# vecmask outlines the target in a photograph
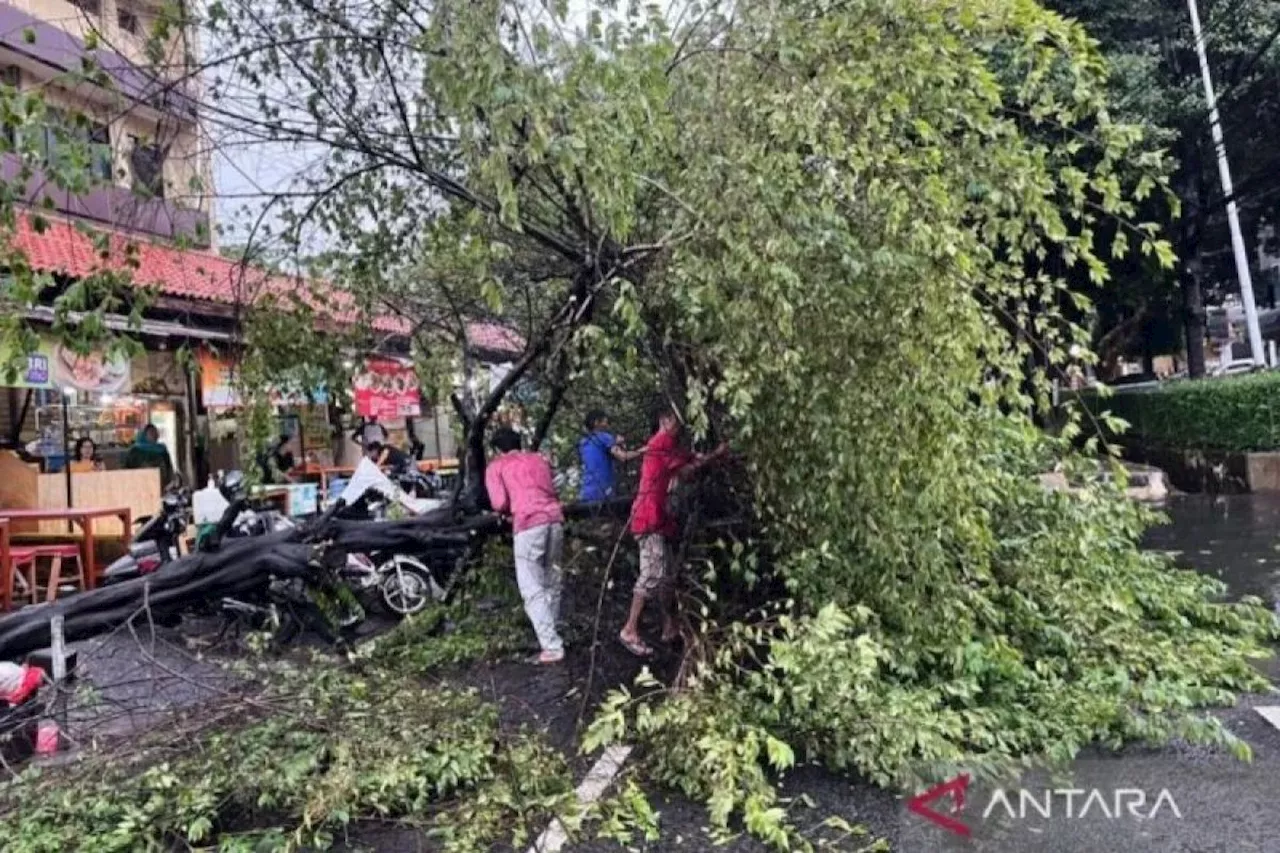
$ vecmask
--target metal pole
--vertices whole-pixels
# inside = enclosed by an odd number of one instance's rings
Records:
[[[1223,193],[1228,200],[1227,213],[1233,252],[1246,319],[1253,362],[1258,368],[1266,365],[1266,359],[1256,309],[1247,253],[1239,222],[1238,212],[1215,94],[1208,64],[1205,44],[1196,0],[1187,0],[1209,113],[1211,133],[1216,152]]]
[[[443,462],[443,458],[440,427],[439,421],[440,413],[440,405],[433,406],[433,420],[437,460],[439,464]]]
[[[62,436],[63,440],[65,483],[67,505],[69,509],[73,507],[71,460],[69,438],[69,415],[67,399],[67,389],[59,388],[58,392],[61,399],[61,407],[63,422]]]

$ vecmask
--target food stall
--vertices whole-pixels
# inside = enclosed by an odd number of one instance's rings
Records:
[[[103,469],[121,469],[124,456],[139,430],[151,423],[157,428],[161,442],[167,447],[174,470],[181,470],[184,446],[184,379],[171,353],[145,353],[132,360],[123,357],[105,358],[100,354],[80,355],[51,341],[42,345],[49,363],[49,388],[35,388],[34,413],[38,447],[46,472],[62,469],[62,438],[65,433],[67,446],[72,452],[83,437],[93,441]]]
[[[208,442],[207,460],[211,471],[247,467],[251,461],[239,459],[239,430],[238,413],[242,403],[235,381],[235,365],[232,360],[206,347],[199,352],[200,399],[206,412],[205,426]],[[289,437],[288,449],[300,468],[333,466],[334,456],[326,388],[314,388],[308,396],[274,389],[272,395],[278,417],[280,434]]]
[[[132,370],[128,359],[76,354],[45,338],[35,351],[27,354],[27,368],[9,383],[15,392],[7,395],[11,434],[20,433],[23,424],[34,422],[38,438],[24,447],[35,462],[8,451],[0,457],[0,507],[31,510],[92,506],[128,507],[135,517],[154,513],[161,494],[158,470],[119,470],[120,453],[132,442],[136,429],[157,413],[152,402],[129,398]],[[106,470],[71,472],[66,464],[66,454],[82,436],[95,440]],[[30,532],[49,533],[66,532],[65,522],[34,522]],[[103,532],[122,533],[108,524]]]

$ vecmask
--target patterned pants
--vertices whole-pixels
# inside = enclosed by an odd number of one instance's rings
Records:
[[[647,597],[652,597],[669,588],[673,581],[673,568],[674,558],[670,542],[660,534],[647,534],[638,537],[640,560],[640,574],[635,587],[635,593]]]

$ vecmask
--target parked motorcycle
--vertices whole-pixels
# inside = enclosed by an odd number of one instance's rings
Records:
[[[223,632],[234,625],[247,624],[255,629],[271,631],[274,645],[285,645],[303,632],[309,631],[329,643],[341,643],[365,618],[364,610],[342,578],[341,564],[347,557],[340,550],[322,548],[317,550],[303,572],[273,573],[260,595],[221,598],[217,607],[226,619]],[[316,522],[322,525],[344,506],[340,501]]]
[[[293,522],[277,510],[264,507],[255,507],[249,496],[247,483],[242,472],[233,470],[219,477],[216,486],[226,504],[217,522],[205,522],[199,526],[192,550],[197,553],[216,551],[227,538],[246,538],[294,528]]]
[[[427,564],[416,557],[387,551],[377,551],[366,554],[348,554],[340,576],[359,593],[377,593],[383,606],[394,615],[403,616],[419,613],[434,601],[443,601],[447,592]],[[415,497],[412,492],[393,481],[367,459],[359,464],[339,500],[342,507],[338,515],[342,518],[379,521],[386,520],[388,509],[392,502],[398,503],[413,513],[425,511],[436,504]]]
[[[385,609],[398,616],[412,615],[420,612],[433,602],[444,601],[446,591],[427,564],[416,557],[387,551],[377,551],[364,554],[348,554],[340,575],[357,592],[365,595],[376,593]],[[375,520],[383,520],[385,516],[385,504],[379,500],[366,503],[368,516]]]
[[[189,497],[182,483],[181,476],[175,473],[173,481],[162,497],[160,512],[152,516],[144,516],[136,521],[137,527],[126,554],[114,561],[103,571],[101,582],[103,586],[115,584],[151,573],[180,556],[180,543],[189,523]]]

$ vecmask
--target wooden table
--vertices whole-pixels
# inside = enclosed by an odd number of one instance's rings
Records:
[[[12,585],[12,569],[9,542],[9,523],[17,521],[67,521],[80,526],[83,531],[83,556],[87,588],[95,588],[98,579],[93,522],[99,518],[119,518],[123,528],[123,543],[127,549],[131,541],[132,529],[132,511],[129,507],[91,508],[0,509],[0,524],[3,528],[0,538],[0,583],[0,610],[7,610],[11,607]]]

